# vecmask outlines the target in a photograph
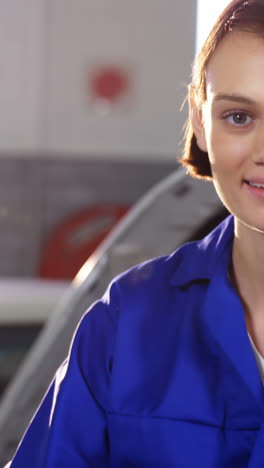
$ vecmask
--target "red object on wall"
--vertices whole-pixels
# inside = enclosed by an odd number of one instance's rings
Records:
[[[39,269],[39,276],[43,278],[58,279],[73,279],[85,262],[103,240],[113,227],[124,215],[130,207],[129,205],[96,205],[82,212],[71,217],[56,228],[47,242],[42,252]]]
[[[120,67],[114,66],[104,66],[106,67],[101,67],[95,71],[91,79],[91,86],[92,94],[95,99],[104,99],[112,103],[116,101],[128,91],[129,87],[129,77],[127,71]]]

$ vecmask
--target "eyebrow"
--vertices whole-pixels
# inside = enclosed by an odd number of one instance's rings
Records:
[[[245,96],[238,94],[226,94],[220,93],[216,95],[215,95],[213,99],[213,102],[222,101],[220,100],[236,102],[241,103],[252,105],[256,105],[256,101],[253,100]]]

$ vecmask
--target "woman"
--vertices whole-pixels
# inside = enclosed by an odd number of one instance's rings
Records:
[[[83,319],[74,338],[69,357],[59,371],[29,428],[11,464],[11,468],[112,467],[243,467],[258,468],[264,465],[264,395],[263,382],[264,330],[264,248],[264,0],[234,0],[219,18],[196,61],[190,93],[190,120],[182,162],[194,176],[212,180],[221,199],[232,215],[203,240],[185,245],[169,256],[152,260],[134,268],[115,279],[102,300],[95,303]]]

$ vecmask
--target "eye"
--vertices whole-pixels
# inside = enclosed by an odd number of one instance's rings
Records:
[[[242,111],[233,111],[226,114],[225,114],[223,118],[230,124],[238,127],[239,126],[246,126],[250,124],[253,120],[251,116],[249,116],[246,112]]]

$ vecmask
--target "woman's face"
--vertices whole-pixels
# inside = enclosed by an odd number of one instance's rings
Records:
[[[229,211],[235,215],[237,223],[241,223],[256,230],[264,231],[264,39],[253,34],[241,32],[233,32],[228,34],[219,46],[208,64],[206,76],[206,87],[207,99],[200,112],[193,102],[193,124],[198,144],[203,151],[207,151],[211,165],[214,185],[219,196]]]

